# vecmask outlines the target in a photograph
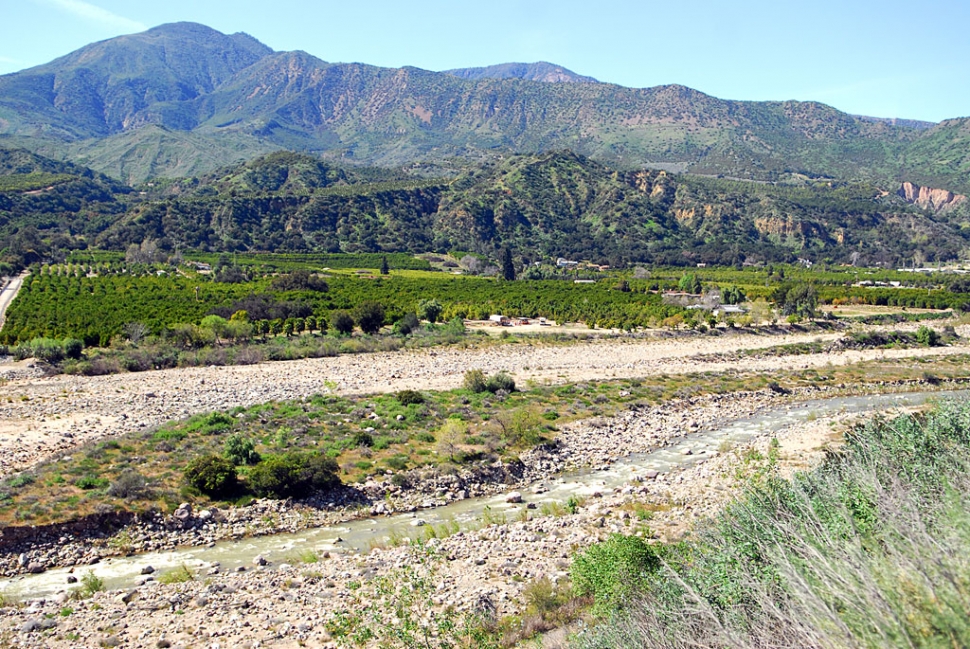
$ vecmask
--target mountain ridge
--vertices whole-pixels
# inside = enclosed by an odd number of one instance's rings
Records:
[[[455,160],[479,161],[501,155],[568,149],[624,169],[659,168],[770,181],[799,176],[917,183],[969,193],[970,134],[953,120],[928,128],[906,122],[857,118],[817,102],[750,102],[723,100],[677,84],[638,89],[597,82],[540,82],[518,78],[466,78],[412,67],[384,68],[356,63],[329,63],[304,52],[276,52],[244,33],[227,35],[195,23],[176,23],[90,45],[45,65],[0,77],[0,144],[26,146],[56,157],[75,159],[135,183],[151,177],[206,173],[222,155],[252,157],[277,148],[304,151],[345,163],[387,166]]]

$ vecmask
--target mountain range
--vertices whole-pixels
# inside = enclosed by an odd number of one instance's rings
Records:
[[[328,63],[301,51],[276,52],[245,33],[226,35],[199,24],[175,23],[87,46],[47,64],[0,77],[0,146],[26,148],[49,157],[76,162],[132,185],[150,178],[199,175],[282,148],[314,154],[343,165],[416,166],[451,175],[465,166],[513,154],[567,149],[622,170],[657,169],[766,181],[805,179],[864,180],[893,186],[905,181],[965,193],[970,191],[970,119],[955,119],[936,124],[852,116],[817,102],[755,102],[722,100],[676,84],[638,90],[600,82],[549,63],[517,64],[437,72],[410,67],[391,69],[356,63]]]

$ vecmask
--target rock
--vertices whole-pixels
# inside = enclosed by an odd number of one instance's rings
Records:
[[[269,562],[261,555],[257,555],[253,560],[253,564],[256,566],[266,566]]]
[[[652,480],[657,478],[659,474],[659,472],[655,470],[649,470],[644,473],[644,474],[643,478]]]
[[[38,574],[42,573],[46,571],[46,566],[39,562],[30,562],[27,567],[27,572],[31,574]]]
[[[78,582],[78,578],[73,575],[68,575],[66,579],[66,583],[70,584],[74,584]]]
[[[31,619],[24,623],[20,628],[20,633],[30,633],[41,630],[41,621],[36,619]]]
[[[519,491],[515,491],[508,494],[505,499],[506,503],[517,504],[522,502],[522,495]]]
[[[117,596],[115,599],[116,602],[126,604],[126,605],[132,602],[136,598],[138,591],[134,589],[130,590]]]
[[[411,527],[418,527],[423,526],[427,524],[425,520],[418,518],[420,519],[415,519],[410,522]]]
[[[148,566],[143,567],[140,572],[141,575],[150,575],[154,573],[155,571],[154,567],[150,565],[146,565]]]
[[[161,639],[156,642],[156,648],[161,649],[168,649],[172,646],[170,641],[165,639]]]
[[[108,636],[100,640],[99,645],[102,647],[117,647],[121,645],[122,641],[118,637],[114,636]]]

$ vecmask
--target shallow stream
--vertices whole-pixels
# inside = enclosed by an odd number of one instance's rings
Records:
[[[743,443],[761,434],[779,431],[801,422],[838,413],[850,414],[920,405],[932,399],[969,396],[970,391],[950,391],[840,397],[797,402],[764,411],[751,417],[728,421],[674,440],[666,447],[647,453],[630,455],[605,468],[577,471],[549,479],[520,490],[523,496],[522,504],[506,503],[506,494],[489,497],[467,499],[444,506],[412,513],[363,519],[333,526],[234,541],[227,540],[210,547],[196,547],[108,559],[88,568],[74,568],[73,573],[78,577],[90,571],[102,579],[109,590],[134,586],[146,566],[152,566],[158,573],[184,565],[197,572],[219,565],[224,572],[242,566],[251,568],[254,557],[261,555],[274,565],[297,562],[300,553],[359,552],[392,539],[418,538],[424,535],[423,525],[459,524],[463,529],[480,525],[484,517],[513,520],[527,504],[564,503],[572,496],[581,497],[627,485],[650,470],[661,473],[694,464],[712,456],[725,443],[732,445]],[[52,569],[44,573],[0,580],[0,594],[17,599],[45,597],[67,589],[67,579],[71,569]]]

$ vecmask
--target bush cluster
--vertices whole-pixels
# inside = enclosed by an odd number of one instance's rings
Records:
[[[489,377],[486,376],[482,370],[475,369],[467,371],[464,375],[463,388],[475,393],[490,392],[494,394],[500,391],[508,393],[515,391],[515,381],[507,372],[499,372]]]

